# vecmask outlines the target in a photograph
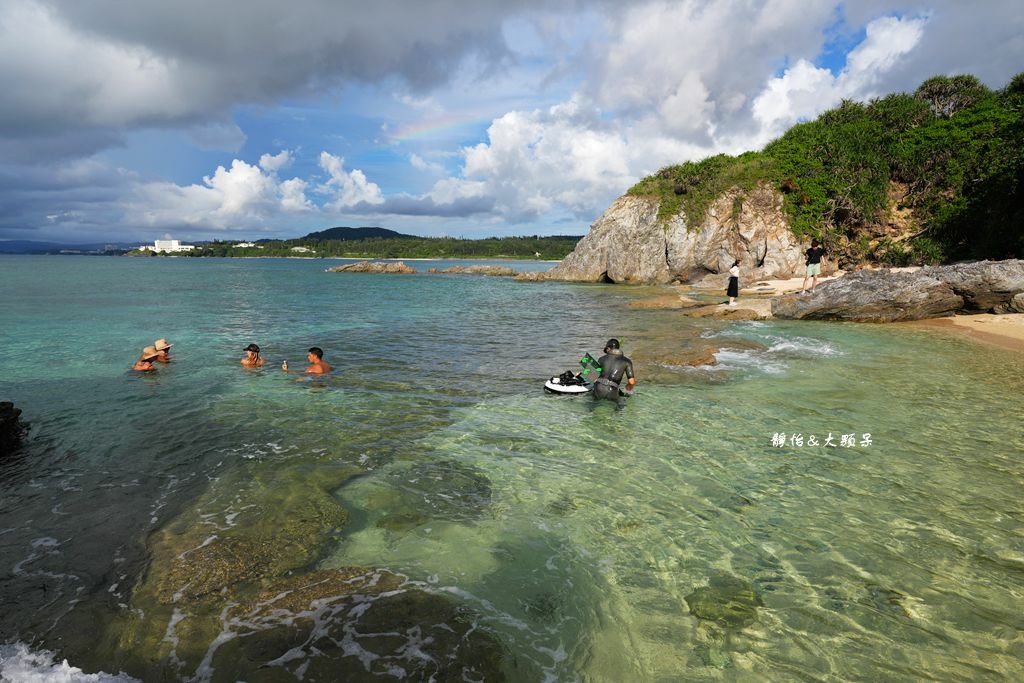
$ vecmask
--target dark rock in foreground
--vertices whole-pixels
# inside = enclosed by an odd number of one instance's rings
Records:
[[[404,262],[359,261],[355,263],[338,266],[327,269],[328,272],[355,272],[372,273],[395,274],[408,274],[417,273],[416,269],[406,265]]]
[[[4,457],[18,449],[21,444],[21,440],[28,428],[20,421],[21,410],[14,407],[13,402],[0,402],[0,457]]]
[[[925,319],[961,313],[999,313],[1016,312],[1024,307],[1024,261],[1009,260],[997,262],[987,261],[930,268],[926,267],[916,272],[861,271],[821,284],[813,295],[786,295],[773,300],[772,312],[775,317],[793,319],[827,319],[866,322],[888,322]]]

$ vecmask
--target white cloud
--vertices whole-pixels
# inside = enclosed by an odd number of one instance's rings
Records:
[[[923,34],[927,18],[902,19],[893,17],[884,17],[868,24],[864,41],[848,54],[845,68],[836,76],[826,69],[816,67],[802,59],[780,77],[770,79],[761,94],[756,97],[752,106],[753,117],[763,127],[759,137],[764,142],[779,135],[796,122],[812,118],[846,98],[866,100],[878,94],[875,89],[894,65],[917,46]]]
[[[355,206],[361,203],[374,204],[382,203],[384,199],[378,185],[368,181],[364,173],[357,168],[347,173],[344,168],[344,159],[324,151],[320,153],[319,161],[321,168],[329,174],[330,178],[321,187],[321,191],[332,195],[334,199],[326,205],[332,209],[341,210]]]
[[[599,112],[583,112],[577,103],[571,102],[544,111],[512,112],[494,121],[488,130],[489,141],[465,150],[464,177],[481,181],[487,193],[497,198],[498,210],[514,220],[524,220],[550,210],[558,205],[578,213],[591,213],[595,202],[603,202],[610,192],[621,192],[631,181],[625,140],[617,130],[595,130],[589,125]]]
[[[417,154],[414,153],[410,155],[410,163],[415,169],[435,174],[439,174],[444,173],[445,170],[443,165],[435,162],[428,162]]]
[[[867,24],[865,41],[848,54],[846,67],[840,76],[838,86],[843,96],[865,98],[879,94],[878,87],[890,70],[906,55],[916,48],[924,35],[925,26],[928,22],[928,17],[909,18],[883,17]]]
[[[281,195],[280,205],[282,210],[286,212],[312,211],[317,207],[306,197],[305,192],[307,185],[307,181],[297,178],[292,178],[281,183],[279,187]]]
[[[283,150],[276,155],[270,155],[268,152],[260,156],[259,166],[269,173],[277,173],[280,169],[288,167],[292,161],[291,153],[287,150]]]
[[[219,166],[212,176],[204,177],[204,183],[221,198],[215,213],[225,216],[233,217],[248,216],[252,217],[264,214],[274,204],[277,186],[273,179],[263,174],[259,168],[237,159],[232,162],[230,170]]]
[[[274,173],[266,173],[260,168],[235,158],[229,169],[220,165],[212,175],[204,177],[202,185],[181,186],[167,182],[136,183],[124,208],[126,221],[152,227],[184,225],[217,230],[260,227],[284,214],[316,210],[305,194],[307,181],[297,178],[279,181]],[[288,153],[283,152],[273,156],[265,154],[261,157],[261,166],[267,161],[272,166],[286,162]]]
[[[829,70],[815,67],[805,60],[800,60],[791,68],[786,70],[782,76],[769,81],[760,95],[756,97],[752,105],[754,119],[763,126],[767,137],[772,137],[796,121],[822,110],[836,100],[835,79]]]

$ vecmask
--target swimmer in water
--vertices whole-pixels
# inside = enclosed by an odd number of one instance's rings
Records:
[[[332,368],[329,364],[323,361],[323,350],[318,347],[311,347],[307,355],[307,359],[312,364],[306,370],[306,374],[325,374],[331,372]]]
[[[246,357],[240,360],[242,366],[247,367],[260,367],[264,365],[264,360],[260,356],[260,347],[252,342],[244,350],[246,353]]]
[[[131,370],[143,372],[155,371],[156,369],[153,364],[157,360],[159,353],[155,347],[148,346],[144,348],[140,357],[133,366]]]
[[[168,363],[172,360],[169,355],[169,349],[174,345],[169,343],[164,339],[160,339],[153,343],[153,346],[158,353],[158,355],[155,361],[163,363]]]

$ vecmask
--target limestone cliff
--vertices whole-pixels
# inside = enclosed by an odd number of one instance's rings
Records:
[[[710,206],[700,225],[690,228],[682,212],[663,220],[658,217],[659,203],[657,198],[626,195],[618,199],[592,226],[590,231],[560,264],[546,273],[544,279],[641,284],[657,284],[678,281],[695,281],[710,275],[724,277],[734,260],[740,260],[744,279],[787,277],[799,274],[803,264],[803,248],[791,233],[780,193],[768,183],[761,183],[748,192],[736,187],[724,193]]]

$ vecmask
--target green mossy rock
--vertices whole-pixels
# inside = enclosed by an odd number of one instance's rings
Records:
[[[402,504],[395,514],[414,517],[422,515],[434,519],[456,522],[466,522],[478,520],[489,511],[492,500],[492,489],[490,480],[480,468],[453,460],[439,460],[422,462],[394,473],[390,476],[392,486],[402,492]]]
[[[762,607],[763,603],[752,584],[728,574],[722,574],[711,577],[709,586],[699,588],[684,598],[691,612],[699,619],[712,622],[726,628],[737,629],[742,628],[756,621],[758,607]]]

